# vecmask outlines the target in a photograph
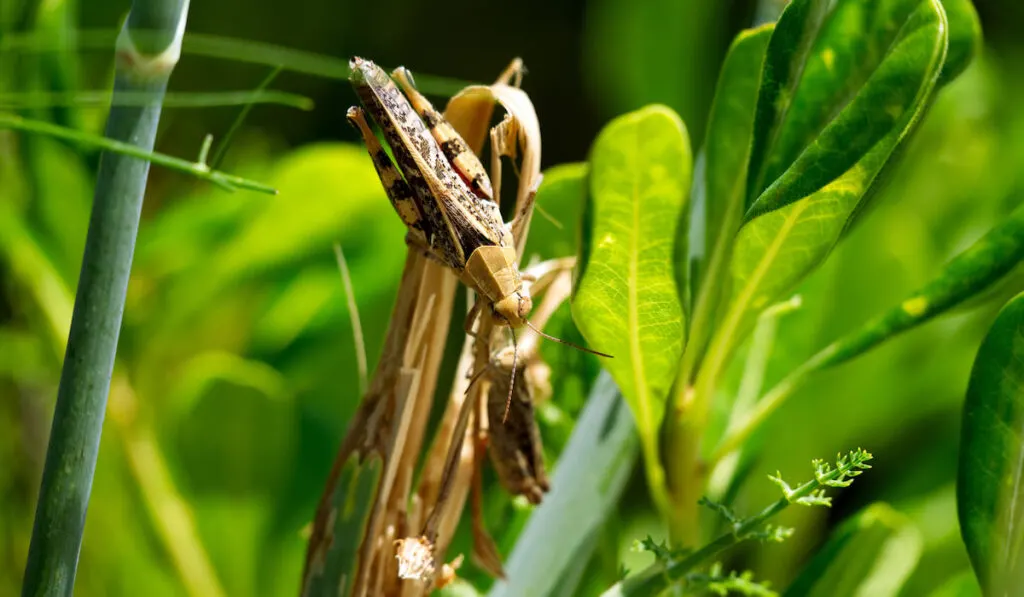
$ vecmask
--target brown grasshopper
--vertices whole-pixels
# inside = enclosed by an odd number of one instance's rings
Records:
[[[390,200],[409,230],[406,241],[456,272],[462,281],[489,302],[494,323],[501,326],[521,327],[532,308],[532,299],[525,289],[517,264],[517,256],[510,228],[502,220],[498,206],[491,198],[491,185],[482,165],[458,134],[413,86],[403,68],[395,73],[417,106],[416,111],[388,75],[372,62],[355,57],[351,63],[351,81],[361,101],[382,131],[397,161],[397,168],[374,136],[361,109],[352,106],[347,113],[348,120],[359,129]],[[429,133],[424,120],[432,127]]]
[[[403,67],[392,73],[405,92],[404,96],[390,76],[372,62],[356,57],[350,63],[350,80],[363,105],[380,128],[395,157],[394,163],[373,133],[362,109],[353,105],[347,112],[347,119],[360,133],[391,203],[407,227],[406,242],[454,271],[464,283],[481,295],[467,316],[465,328],[472,335],[472,324],[484,305],[489,305],[494,325],[514,329],[526,325],[545,337],[600,356],[610,356],[549,336],[532,326],[527,318],[534,306],[517,264],[518,258],[510,226],[503,221],[484,167],[459,134],[414,86],[411,76]],[[513,396],[510,385],[506,413]],[[515,360],[513,356],[511,378],[515,378]]]
[[[500,483],[511,495],[524,495],[531,504],[538,505],[550,487],[543,460],[543,451],[540,434],[534,414],[533,387],[526,378],[528,367],[519,368],[512,377],[516,348],[509,346],[494,353],[489,366],[490,389],[487,398],[488,436],[488,450]],[[512,383],[513,398],[510,405],[506,406],[506,395],[509,391]],[[508,415],[502,415],[504,407]]]

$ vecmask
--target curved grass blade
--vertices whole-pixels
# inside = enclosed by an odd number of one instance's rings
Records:
[[[526,595],[538,597],[571,594],[573,589],[563,583],[581,562],[586,562],[595,546],[593,535],[613,509],[634,466],[638,447],[635,422],[609,374],[605,372],[600,375],[574,428],[570,440],[558,461],[551,483],[551,489],[533,512],[525,528],[519,537],[505,567],[507,580],[496,582],[488,597],[515,597]]]
[[[651,490],[662,511],[666,512],[665,482],[658,451],[658,437],[668,395],[684,345],[685,325],[675,271],[676,242],[685,242],[678,228],[690,191],[692,160],[686,128],[673,111],[661,106],[652,106],[612,120],[598,136],[590,153],[589,192],[584,209],[583,237],[571,308],[574,321],[589,345],[616,356],[603,364],[616,381],[637,420]]]
[[[982,344],[974,364],[964,406],[957,491],[958,512],[962,536],[977,577],[985,595],[1011,595],[1024,585],[1024,533],[1024,470],[1020,467],[1024,459],[1024,321],[1024,292],[1014,298],[1003,308]]]
[[[318,77],[346,80],[350,73],[347,60],[331,56],[261,42],[200,33],[185,33],[181,50],[185,54],[267,66]],[[30,33],[21,35],[7,35],[0,40],[0,55],[15,52],[33,51],[38,52],[61,51],[68,49],[55,46],[49,38]],[[424,93],[445,96],[453,95],[471,83],[455,79],[416,73],[417,87]],[[108,29],[84,29],[76,31],[77,50],[97,48],[108,49],[117,36],[117,31]],[[148,40],[157,34],[152,31],[140,31],[135,37],[140,40]]]

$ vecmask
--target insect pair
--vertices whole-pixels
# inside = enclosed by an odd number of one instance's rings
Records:
[[[394,156],[394,162],[373,133],[362,109],[354,106],[347,113],[348,120],[359,130],[390,201],[407,228],[406,242],[455,272],[464,283],[480,295],[466,319],[466,331],[472,334],[472,323],[488,307],[495,326],[511,328],[515,342],[514,329],[527,325],[542,336],[600,356],[611,357],[606,354],[580,347],[545,334],[530,324],[528,317],[532,309],[532,299],[517,264],[518,256],[510,226],[503,222],[488,176],[482,164],[459,134],[415,87],[411,75],[402,67],[392,74],[402,87],[402,91],[384,71],[372,62],[356,57],[350,63],[350,80],[362,104],[379,127]],[[510,385],[504,419],[511,404],[514,388]],[[516,358],[514,350],[510,378],[515,379]]]

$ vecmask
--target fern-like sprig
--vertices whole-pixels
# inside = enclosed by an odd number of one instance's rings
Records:
[[[604,597],[617,597],[647,595],[656,595],[672,584],[686,583],[688,577],[699,565],[739,542],[749,540],[781,542],[793,534],[792,529],[767,525],[766,521],[792,504],[811,506],[831,506],[831,501],[824,493],[827,487],[848,487],[855,477],[871,467],[866,463],[872,459],[871,453],[858,448],[845,456],[839,455],[834,466],[818,459],[811,462],[814,468],[814,479],[793,488],[777,474],[768,478],[782,489],[783,497],[753,516],[741,519],[729,508],[705,498],[699,502],[726,518],[730,523],[731,529],[696,551],[675,551],[648,538],[640,546],[656,555],[656,562],[645,570],[616,584],[604,593]]]

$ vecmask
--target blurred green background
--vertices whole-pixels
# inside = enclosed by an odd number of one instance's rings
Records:
[[[314,110],[257,104],[228,153],[223,169],[274,185],[279,197],[227,192],[162,168],[152,169],[79,571],[77,595],[181,595],[213,577],[227,595],[289,595],[297,592],[309,519],[360,391],[350,321],[331,245],[340,241],[349,262],[371,365],[377,360],[404,257],[403,232],[343,114],[356,97],[342,79],[284,71],[270,87],[313,98]],[[719,64],[734,33],[758,19],[754,0],[516,2],[297,1],[193,2],[187,31],[294,48],[342,60],[358,54],[389,67],[401,64],[418,73],[486,83],[518,55],[529,69],[524,84],[536,107],[543,131],[543,168],[583,160],[598,129],[614,115],[657,101],[681,113],[698,148]],[[921,596],[969,567],[955,521],[954,484],[960,406],[973,356],[997,309],[1024,280],[1020,275],[997,291],[813,383],[779,413],[761,438],[762,453],[737,506],[750,512],[778,495],[762,474],[777,469],[797,480],[810,475],[809,460],[861,445],[875,454],[874,469],[839,497],[833,510],[788,510],[779,522],[799,528],[783,546],[749,546],[734,562],[783,587],[839,520],[872,501],[887,500],[912,520],[924,538],[925,554],[904,593]],[[985,34],[985,50],[965,74],[943,91],[872,210],[803,288],[804,308],[784,319],[768,376],[769,384],[829,341],[904,297],[1019,203],[1024,188],[1024,114],[1016,100],[1024,93],[1024,7],[1016,0],[977,2]],[[0,131],[0,596],[19,592],[88,216],[97,155],[57,141]],[[110,89],[114,34],[129,5],[126,1],[0,0],[0,109],[101,132],[105,106],[53,102],[61,94]],[[661,534],[638,473],[603,537],[584,595],[615,580],[620,562],[636,571],[651,558],[628,551],[632,540]],[[545,347],[555,371],[555,403],[542,411],[542,432],[552,457],[566,440],[596,366],[592,360]],[[181,94],[254,89],[270,67],[192,54],[187,43],[170,89]],[[223,136],[240,108],[165,108],[156,150],[183,156],[196,156],[204,135]],[[506,555],[527,509],[508,501],[490,481],[488,515]],[[572,252],[576,238],[535,217],[533,251],[550,258]],[[543,206],[573,227],[579,205]]]

